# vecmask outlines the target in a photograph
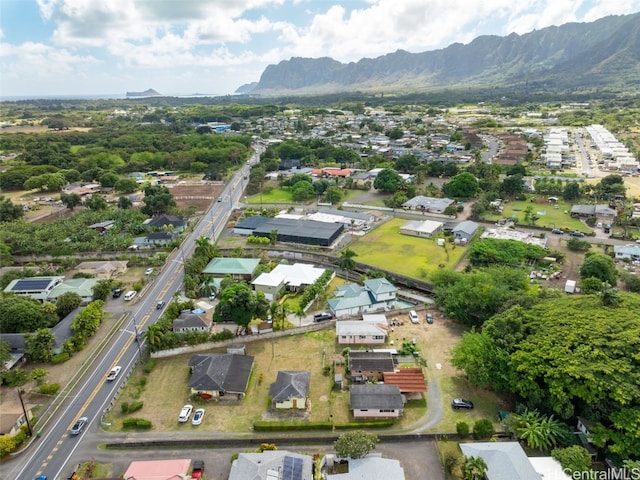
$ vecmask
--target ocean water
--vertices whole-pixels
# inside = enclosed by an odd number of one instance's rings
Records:
[[[0,102],[9,102],[31,100],[95,100],[118,99],[134,99],[153,98],[151,97],[127,97],[125,93],[120,93],[118,94],[90,94],[68,95],[33,95],[11,96],[6,96],[0,95]],[[162,94],[161,96],[171,97],[186,98],[213,97],[224,96],[224,94],[197,94]]]

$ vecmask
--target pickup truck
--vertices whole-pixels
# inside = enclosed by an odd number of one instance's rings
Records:
[[[112,381],[116,379],[119,374],[121,370],[121,366],[116,366],[111,370],[107,376],[107,381]]]

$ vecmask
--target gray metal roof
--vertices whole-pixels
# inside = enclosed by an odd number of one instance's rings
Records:
[[[479,226],[476,222],[471,221],[463,221],[454,227],[453,227],[452,231],[455,235],[456,232],[463,232],[470,236],[475,233]]]
[[[351,409],[402,409],[403,405],[403,398],[398,385],[372,384],[364,384],[362,385],[350,385],[350,403]]]
[[[395,367],[391,353],[387,352],[352,351],[350,351],[348,361],[349,370],[353,373],[369,371],[374,372],[393,372]]]
[[[186,314],[182,314],[177,318],[173,320],[172,326],[174,330],[182,328],[195,328],[208,327],[208,324],[204,318],[197,314],[190,313]]]

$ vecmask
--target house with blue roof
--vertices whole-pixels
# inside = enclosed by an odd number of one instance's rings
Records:
[[[367,279],[362,286],[353,283],[341,285],[337,287],[333,297],[327,301],[330,310],[336,317],[348,315],[356,315],[365,313],[393,308],[397,297],[397,288],[385,278]]]
[[[630,244],[631,245],[614,246],[614,250],[615,258],[619,260],[629,259],[631,261],[640,261],[640,245],[636,245]]]

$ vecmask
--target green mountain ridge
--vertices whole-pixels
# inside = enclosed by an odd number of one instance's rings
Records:
[[[612,85],[640,85],[640,12],[630,15],[609,16],[589,23],[572,23],[549,27],[522,35],[513,33],[506,36],[481,36],[466,44],[454,43],[443,49],[417,53],[400,50],[375,58],[363,58],[357,62],[343,63],[327,57],[313,59],[296,57],[268,66],[262,74],[259,83],[241,86],[236,92],[262,95],[331,93],[343,91],[372,91],[376,90],[417,91],[456,86],[499,87],[525,86],[532,89],[549,88],[575,89]]]

